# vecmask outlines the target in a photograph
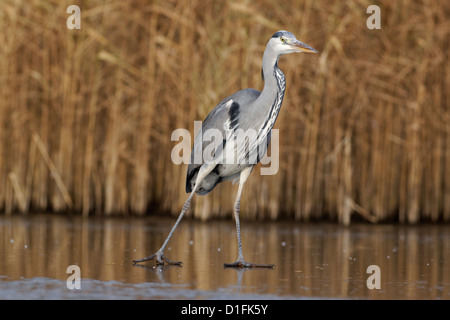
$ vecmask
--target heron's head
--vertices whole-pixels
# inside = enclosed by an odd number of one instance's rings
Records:
[[[319,52],[308,45],[296,39],[295,35],[290,32],[286,31],[277,31],[272,37],[269,41],[268,46],[270,46],[273,51],[279,56],[290,53],[301,52],[317,53]]]

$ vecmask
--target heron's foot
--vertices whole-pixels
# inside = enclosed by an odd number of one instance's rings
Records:
[[[162,252],[158,251],[158,252],[142,259],[136,260],[132,260],[133,264],[135,264],[151,260],[156,260],[156,264],[158,265],[162,265],[164,266],[165,264],[170,265],[174,265],[181,266],[183,263],[180,261],[173,261],[164,256],[164,255]]]
[[[259,264],[247,262],[244,260],[239,260],[233,263],[224,263],[224,267],[227,268],[273,268],[276,266],[273,264]]]

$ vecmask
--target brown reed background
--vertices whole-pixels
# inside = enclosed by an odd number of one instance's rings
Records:
[[[261,90],[260,68],[265,45],[275,30],[286,29],[319,51],[320,55],[288,55],[279,61],[287,81],[287,92],[276,127],[280,129],[280,170],[276,176],[260,176],[258,167],[247,182],[241,207],[243,219],[332,220],[347,224],[353,219],[361,217],[372,222],[391,221],[414,223],[421,221],[450,221],[450,69],[449,64],[450,2],[425,0],[369,1],[362,0],[344,1],[307,0],[301,1],[203,1],[115,1],[3,0],[0,14],[0,212],[73,211],[87,215],[135,214],[140,215],[163,211],[178,213],[185,199],[185,165],[175,166],[171,160],[171,133],[179,127],[193,131],[193,122],[204,118],[219,100],[240,89],[250,87]],[[192,214],[201,219],[230,216],[237,187],[225,182],[206,197],[195,197]],[[368,30],[366,8],[373,3],[381,7],[382,30]],[[66,8],[73,3],[81,7],[81,30],[68,30]]]

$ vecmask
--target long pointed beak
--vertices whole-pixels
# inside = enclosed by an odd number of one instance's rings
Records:
[[[301,41],[296,40],[290,43],[290,44],[296,51],[301,52],[319,53],[319,52],[310,46],[306,44],[301,42]]]

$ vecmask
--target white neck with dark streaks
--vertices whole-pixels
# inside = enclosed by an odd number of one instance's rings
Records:
[[[263,67],[262,69],[265,83],[264,88],[258,100],[267,102],[268,101],[273,102],[265,106],[266,119],[263,124],[258,135],[259,137],[264,138],[272,128],[278,116],[284,96],[286,86],[285,77],[278,65],[278,56],[274,56],[269,53],[265,52],[263,58]],[[260,103],[261,107],[266,104]]]

